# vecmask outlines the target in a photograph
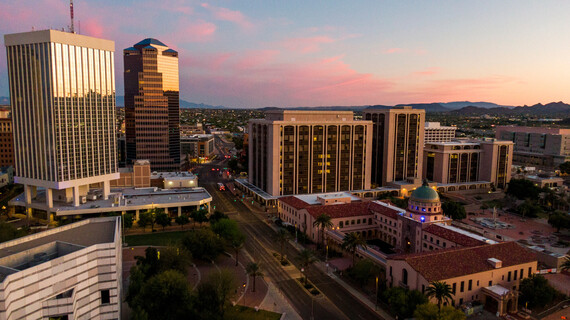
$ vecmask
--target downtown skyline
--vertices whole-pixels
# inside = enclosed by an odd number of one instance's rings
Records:
[[[180,98],[188,101],[232,107],[351,105],[445,102],[461,100],[488,101],[506,105],[518,105],[570,100],[565,88],[570,77],[564,72],[570,47],[562,36],[570,24],[564,17],[570,3],[558,1],[540,2],[489,1],[456,3],[444,1],[393,3],[372,1],[353,4],[338,2],[322,4],[297,2],[274,3],[229,1],[221,2],[166,1],[159,4],[149,1],[122,1],[117,4],[111,1],[75,1],[75,26],[82,34],[116,41],[115,52],[117,95],[123,95],[123,66],[120,51],[142,38],[154,37],[180,53]],[[60,0],[40,1],[6,1],[0,4],[0,30],[2,34],[52,28],[60,30],[69,24],[69,2]],[[0,96],[9,95],[6,65],[0,63]],[[6,61],[6,52],[1,51],[0,60]]]

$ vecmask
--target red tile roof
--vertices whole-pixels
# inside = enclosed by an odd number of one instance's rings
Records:
[[[461,246],[466,247],[480,246],[487,243],[482,241],[454,231],[445,228],[439,225],[431,224],[424,228],[423,227],[423,231],[453,242]]]
[[[397,219],[398,216],[400,211],[398,210],[406,211],[402,209],[397,209],[386,206],[376,202],[372,202],[370,208],[373,212],[373,213],[377,213],[393,219]],[[391,202],[387,201],[380,201],[387,204],[395,207]]]
[[[287,197],[283,197],[279,198],[279,201],[286,203],[288,205],[293,207],[298,210],[299,209],[301,209],[306,208],[310,206],[308,203],[294,196],[285,196]]]
[[[495,258],[502,261],[502,268],[508,267],[530,262],[537,261],[536,254],[514,242],[505,242],[497,244],[463,248],[456,248],[445,250],[430,251],[417,254],[401,255],[393,256],[388,259],[393,260],[404,260],[415,270],[425,278],[428,282],[444,280],[476,273],[492,270],[494,269],[486,259]]]
[[[341,204],[319,205],[313,205],[306,208],[308,213],[315,218],[322,214],[328,214],[332,219],[359,216],[368,215],[372,215],[369,209],[371,202],[352,202],[350,203]]]

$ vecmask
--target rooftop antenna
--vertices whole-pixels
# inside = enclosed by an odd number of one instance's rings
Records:
[[[70,31],[71,33],[75,33],[74,26],[74,13],[73,4],[73,0],[70,0],[70,16],[71,20]]]

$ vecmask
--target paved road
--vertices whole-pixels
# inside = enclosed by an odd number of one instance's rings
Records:
[[[200,169],[200,185],[204,186],[213,196],[213,205],[219,210],[229,214],[231,218],[236,220],[248,237],[245,247],[255,260],[262,263],[264,272],[287,298],[303,319],[311,319],[311,315],[314,311],[314,319],[381,319],[378,315],[363,304],[342,287],[324,273],[314,267],[308,269],[308,277],[325,296],[314,298],[309,294],[288,274],[284,271],[277,260],[273,257],[271,252],[280,251],[274,237],[276,233],[260,219],[264,218],[261,214],[253,212],[239,200],[233,201],[237,199],[228,191],[221,191],[217,189],[216,183],[221,180],[216,169],[212,172],[211,168],[217,168],[215,164],[210,164]],[[294,247],[288,244],[284,247],[284,252],[292,263],[300,269],[299,263],[295,258],[298,254]]]

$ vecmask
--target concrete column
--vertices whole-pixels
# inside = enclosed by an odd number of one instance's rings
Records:
[[[135,215],[135,220],[138,221],[139,221],[139,210],[136,210]]]
[[[178,216],[181,216],[181,211],[182,213],[181,207],[179,207],[178,206],[177,211]]]
[[[47,220],[49,225],[53,220],[52,217],[52,214],[56,214],[49,211],[47,211]]]
[[[53,208],[53,190],[50,188],[46,188],[46,204],[49,209]]]
[[[110,181],[107,180],[103,182],[103,194],[104,200],[107,200],[109,198],[110,190]]]
[[[79,186],[74,186],[73,189],[73,203],[75,207],[81,206],[80,205],[79,190]]]
[[[31,204],[32,199],[31,194],[31,186],[27,185],[24,185],[25,201],[26,204]]]

